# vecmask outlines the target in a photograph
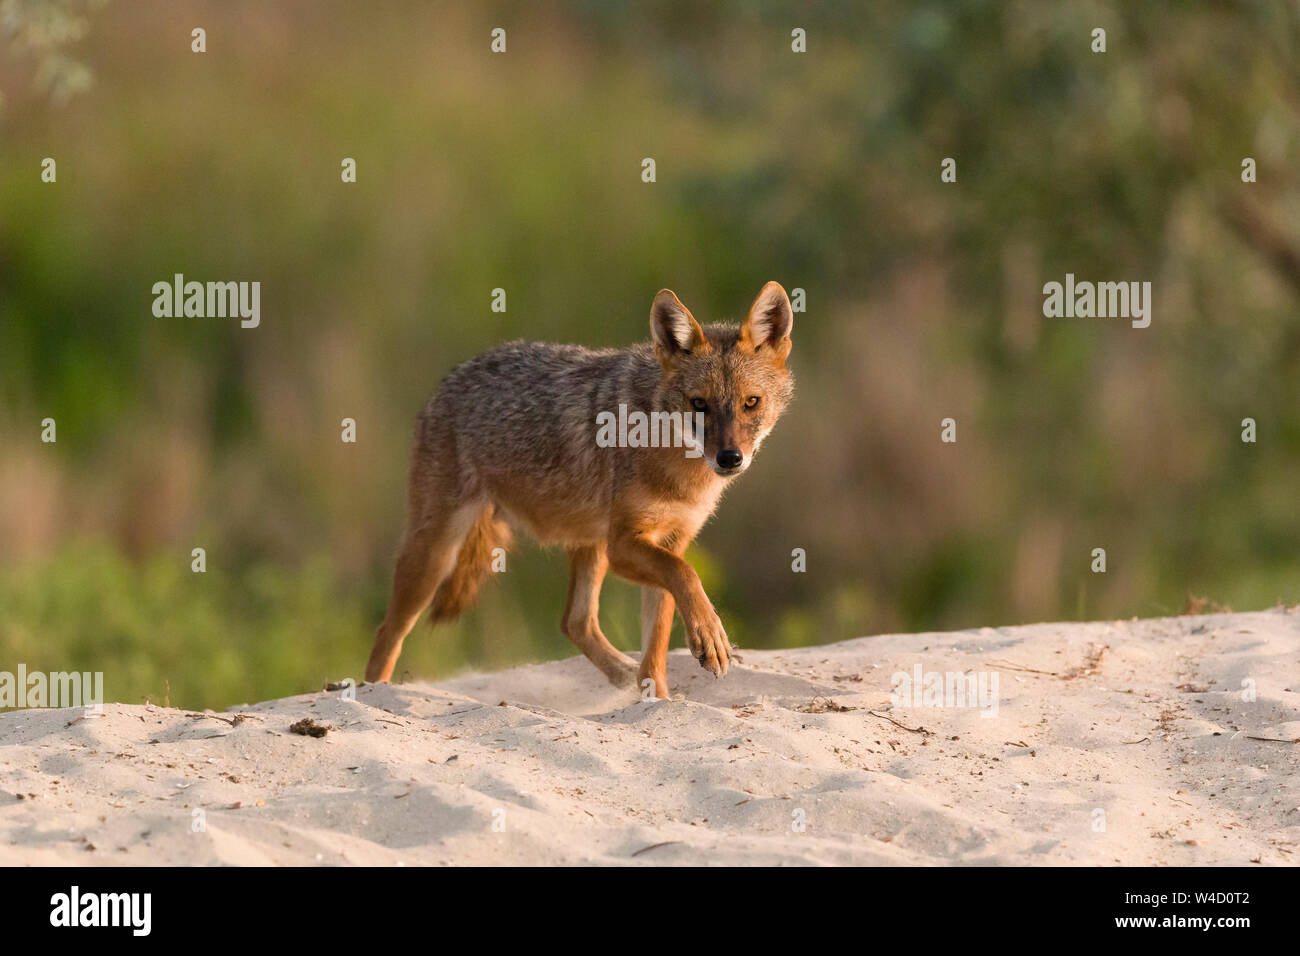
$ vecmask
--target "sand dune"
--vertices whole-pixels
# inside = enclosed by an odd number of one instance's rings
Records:
[[[1293,864],[1300,858],[1300,613],[1280,609],[1257,613],[880,636],[791,651],[748,651],[726,679],[716,682],[681,651],[670,656],[669,678],[680,700],[645,702],[612,688],[581,658],[427,684],[362,686],[353,702],[326,691],[203,715],[156,707],[108,704],[102,717],[82,720],[79,710],[27,710],[0,715],[0,864],[1121,864]],[[891,676],[924,671],[997,675],[997,707],[893,705]],[[307,716],[334,729],[321,739],[289,733],[290,725]],[[1243,680],[1254,683],[1254,701],[1243,700]]]

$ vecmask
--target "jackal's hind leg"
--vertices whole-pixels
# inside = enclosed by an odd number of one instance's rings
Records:
[[[615,686],[630,687],[636,683],[637,663],[612,646],[601,632],[598,621],[599,594],[608,566],[608,560],[603,546],[589,546],[570,549],[570,567],[571,575],[566,606],[562,623],[562,631]]]
[[[391,600],[384,620],[378,629],[366,670],[366,681],[383,683],[391,678],[405,638],[433,597],[439,585],[451,571],[462,542],[483,506],[456,507],[448,513],[435,516],[406,531],[396,565]]]

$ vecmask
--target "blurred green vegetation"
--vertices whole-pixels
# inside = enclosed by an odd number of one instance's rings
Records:
[[[502,340],[521,337],[610,346],[644,338],[653,292],[670,285],[701,319],[737,318],[766,279],[808,291],[795,332],[796,401],[691,555],[741,647],[821,643],[881,631],[1174,613],[1191,590],[1242,610],[1300,598],[1300,374],[1300,15],[1293,4],[879,2],[875,3],[283,3],[143,1],[90,7],[89,32],[58,47],[83,93],[67,98],[42,77],[38,46],[7,46],[0,82],[0,668],[102,670],[112,698],[215,707],[309,689],[360,672],[383,607],[401,522],[411,426],[420,404],[450,366]],[[400,668],[423,677],[571,654],[559,630],[566,562],[525,546],[456,627],[412,632]],[[1070,273],[1087,280],[1148,280],[1154,284],[1153,324],[1041,317],[1042,285]],[[243,331],[234,320],[153,318],[151,285],[179,272],[192,279],[261,281],[262,326]],[[601,618],[615,644],[637,647],[636,589],[610,581]],[[489,30],[507,28],[508,53],[490,54]],[[958,444],[939,443],[939,421],[957,419]],[[208,572],[190,573],[190,548],[207,548]],[[1108,573],[1089,573],[1092,548],[1107,548]],[[343,417],[358,421],[358,445],[339,442]],[[358,183],[340,183],[341,158],[357,159]],[[1240,442],[1242,418],[1259,421],[1259,443]],[[957,159],[958,183],[940,183],[940,160]],[[807,30],[808,53],[790,52],[791,28]],[[1258,183],[1240,182],[1244,156],[1258,160]],[[44,417],[57,419],[58,444],[39,441]],[[207,29],[207,53],[189,51],[194,26]],[[1090,52],[1092,28],[1107,29],[1107,53]],[[57,159],[57,184],[39,181],[45,156]],[[807,573],[790,572],[794,547],[807,549]],[[639,180],[645,156],[657,159],[657,183]],[[507,289],[508,312],[489,311],[495,287]]]

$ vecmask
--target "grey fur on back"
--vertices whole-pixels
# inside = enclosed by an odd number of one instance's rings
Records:
[[[454,367],[421,412],[417,443],[434,456],[453,455],[462,500],[488,497],[515,523],[523,523],[545,543],[570,543],[590,537],[549,528],[537,505],[549,498],[568,499],[569,507],[589,514],[580,525],[596,523],[598,512],[607,513],[614,471],[620,456],[636,450],[599,447],[595,442],[597,413],[618,410],[619,403],[648,411],[663,373],[648,343],[624,349],[593,350],[573,345],[515,341],[492,349]]]

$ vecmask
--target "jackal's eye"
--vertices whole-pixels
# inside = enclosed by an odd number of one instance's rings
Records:
[[[697,411],[706,411],[708,407],[707,401],[702,398],[696,397],[691,399],[691,407]]]
[[[744,403],[747,409],[752,409],[757,407],[760,402],[760,396],[749,396]]]

